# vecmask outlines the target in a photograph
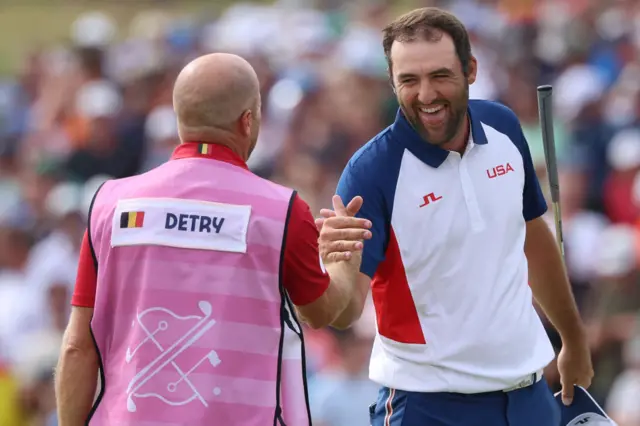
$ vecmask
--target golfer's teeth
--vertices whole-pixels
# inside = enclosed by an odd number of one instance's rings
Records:
[[[430,108],[420,108],[421,111],[427,113],[432,114],[437,112],[439,111],[444,107],[441,105],[438,106]]]

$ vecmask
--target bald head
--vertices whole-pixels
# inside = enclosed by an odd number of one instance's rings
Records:
[[[251,135],[243,135],[243,127],[248,124],[250,130],[259,120],[260,97],[258,77],[250,64],[240,56],[224,53],[217,53],[202,56],[192,61],[180,72],[175,83],[173,93],[173,102],[178,121],[180,135],[183,141],[188,139],[214,143],[207,135],[221,131],[234,133],[240,132],[242,137]],[[246,115],[249,110],[248,123]]]

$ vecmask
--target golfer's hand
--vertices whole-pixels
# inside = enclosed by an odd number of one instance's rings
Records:
[[[560,374],[562,387],[562,400],[565,405],[569,405],[573,402],[574,390],[574,385],[578,385],[586,389],[590,386],[594,373],[592,365],[590,350],[586,341],[577,343],[567,342],[563,342],[563,346],[558,357],[558,370]]]
[[[363,247],[363,240],[370,239],[372,235],[370,229],[372,225],[369,220],[354,217],[361,207],[363,203],[363,199],[359,196],[352,199],[346,207],[339,196],[335,195],[332,200],[334,209],[329,217],[316,220],[316,225],[320,232],[318,240],[320,255],[324,264],[326,265],[333,262],[346,261],[352,259],[355,255],[360,254]]]

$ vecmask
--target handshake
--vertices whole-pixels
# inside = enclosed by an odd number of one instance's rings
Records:
[[[370,220],[355,217],[363,205],[363,199],[359,196],[354,197],[346,207],[339,196],[335,195],[333,199],[333,210],[327,209],[320,210],[321,217],[315,220],[315,224],[319,232],[318,243],[321,265],[330,279],[330,283],[324,293],[314,301],[305,305],[296,307],[299,318],[313,328],[318,329],[329,325],[339,329],[347,328],[360,317],[362,312],[370,284],[369,278],[360,273],[364,240],[372,238],[372,224]]]
[[[334,195],[332,200],[333,210],[323,208],[320,212],[321,218],[314,220],[319,232],[318,244],[321,260],[325,266],[340,262],[347,262],[353,272],[359,271],[362,258],[363,241],[372,238],[371,230],[372,224],[369,220],[355,217],[363,204],[362,197],[356,196],[345,206],[340,196]]]

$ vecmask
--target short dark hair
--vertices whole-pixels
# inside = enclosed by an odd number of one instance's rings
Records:
[[[471,47],[468,32],[460,20],[454,15],[444,10],[434,7],[426,7],[413,10],[397,18],[383,29],[383,47],[391,75],[392,69],[391,48],[394,41],[405,42],[414,41],[418,39],[426,41],[438,41],[444,34],[448,34],[453,40],[457,55],[461,63],[464,75],[468,74],[471,55]]]

